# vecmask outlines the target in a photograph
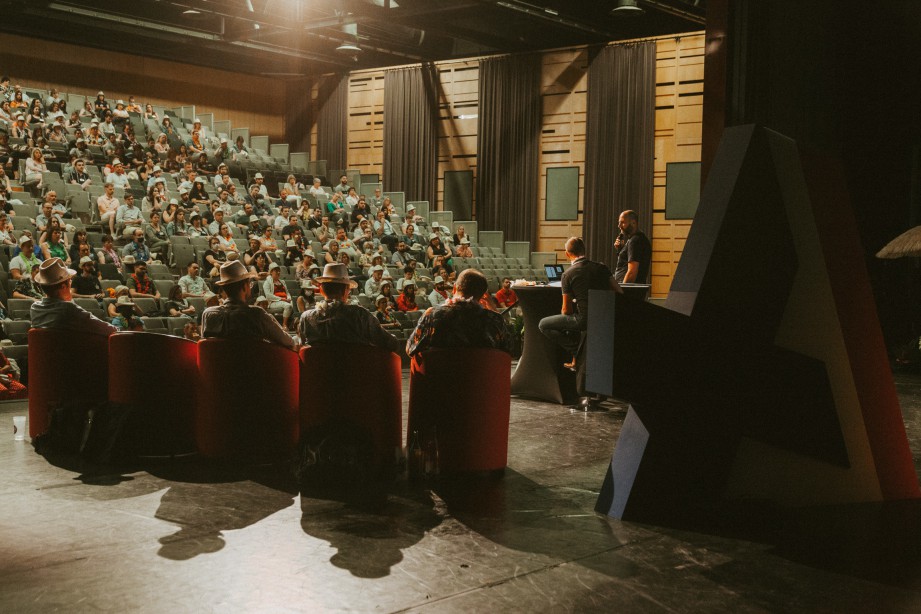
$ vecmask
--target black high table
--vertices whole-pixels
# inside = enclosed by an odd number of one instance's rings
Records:
[[[576,402],[578,398],[575,374],[562,366],[573,357],[567,355],[560,346],[540,332],[538,325],[542,318],[560,313],[562,302],[562,294],[559,286],[538,285],[534,286],[515,286],[514,290],[518,296],[524,319],[524,336],[522,353],[511,381],[511,394],[560,404]]]
[[[561,404],[576,403],[579,398],[575,373],[562,366],[572,359],[561,347],[540,332],[538,325],[542,318],[561,313],[562,295],[559,285],[514,286],[524,318],[524,336],[522,353],[511,381],[511,394]],[[644,300],[650,289],[649,284],[623,284],[622,288],[626,297],[637,300]]]

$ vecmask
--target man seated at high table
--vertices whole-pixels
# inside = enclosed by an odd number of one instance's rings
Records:
[[[511,353],[511,338],[503,316],[480,305],[480,299],[487,293],[488,285],[486,277],[480,272],[474,269],[466,269],[457,277],[453,297],[440,306],[428,308],[419,321],[412,336],[407,342],[406,351],[411,356],[431,348],[492,348]]]
[[[115,327],[97,318],[72,301],[71,280],[76,274],[76,270],[68,269],[60,258],[52,258],[40,264],[34,281],[40,285],[45,294],[44,298],[32,304],[30,311],[32,327],[88,332],[108,336],[118,331]]]
[[[573,370],[577,369],[578,356],[582,348],[583,334],[587,329],[587,320],[590,290],[612,290],[618,293],[624,293],[613,277],[607,265],[587,259],[584,240],[580,237],[572,237],[565,243],[565,254],[571,265],[564,273],[561,280],[562,301],[561,314],[544,317],[539,324],[539,329],[543,334],[557,343],[573,356],[572,361],[564,366]]]
[[[248,304],[252,289],[251,280],[256,277],[256,273],[250,273],[240,260],[233,260],[222,265],[219,270],[220,280],[214,283],[221,288],[227,297],[225,304],[209,307],[203,311],[201,325],[201,338],[260,338],[296,351],[297,345],[291,336],[287,334],[273,317],[261,308]]]
[[[322,276],[316,277],[316,282],[320,284],[320,292],[326,299],[315,307],[303,313],[300,319],[298,329],[302,342],[311,345],[328,342],[373,345],[399,354],[402,346],[401,342],[383,329],[377,318],[362,306],[348,304],[350,291],[359,285],[350,278],[347,266],[341,263],[333,263],[325,265]]]

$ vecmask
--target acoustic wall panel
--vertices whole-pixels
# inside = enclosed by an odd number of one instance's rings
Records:
[[[467,170],[465,171],[445,171],[444,176],[444,209],[452,211],[456,219],[471,219],[473,212],[473,171]]]

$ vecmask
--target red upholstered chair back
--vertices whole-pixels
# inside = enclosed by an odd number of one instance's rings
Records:
[[[511,356],[499,350],[474,348],[430,350],[414,356],[411,367],[409,413],[406,441],[411,441],[413,431],[417,429],[424,440],[436,426],[439,449],[440,470],[444,473],[490,471],[503,469],[507,463],[510,399]]]
[[[299,363],[297,354],[278,345],[258,339],[210,339],[199,341],[199,369],[202,387],[195,418],[195,438],[199,453],[206,458],[234,458],[253,461],[279,461],[291,458],[295,452],[298,440],[298,401]]]
[[[167,455],[191,452],[195,449],[193,430],[194,416],[199,388],[198,361],[198,345],[192,341],[167,335],[139,332],[125,332],[112,335],[109,339],[109,401],[131,405],[135,408],[140,437],[137,450],[140,454]]]
[[[50,424],[50,411],[53,407],[75,402],[87,402],[94,403],[107,401],[108,391],[108,340],[106,336],[75,331],[33,328],[28,331],[29,401],[29,435],[33,438],[45,432]]]
[[[401,359],[395,354],[379,347],[349,344],[327,344],[302,348],[300,352],[301,365],[300,380],[300,420],[301,434],[337,419],[344,419],[359,427],[368,429],[374,443],[375,453],[382,463],[393,462],[402,447],[402,386]]]

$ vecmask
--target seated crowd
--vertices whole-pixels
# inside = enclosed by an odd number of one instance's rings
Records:
[[[205,308],[217,304],[258,306],[279,321],[286,339],[303,326],[304,315],[316,308],[326,310],[339,303],[364,310],[385,329],[396,332],[415,323],[398,315],[450,303],[459,272],[457,262],[474,257],[471,241],[461,225],[453,231],[418,214],[411,203],[401,212],[378,186],[371,195],[360,194],[343,174],[333,188],[323,186],[323,178],[289,176],[277,191],[256,171],[247,187],[230,174],[230,165],[250,157],[242,136],[232,144],[211,134],[196,118],[187,139],[169,115],[159,116],[150,104],[141,105],[131,97],[111,103],[101,91],[81,109],[67,109],[67,100],[52,88],[46,99],[32,98],[4,77],[0,84],[0,241],[9,259],[10,297],[40,303],[48,297],[36,277],[44,262],[57,258],[65,269],[75,270],[70,297],[96,301],[105,318],[118,329],[144,330],[146,315],[188,319],[183,334],[197,339]],[[321,277],[321,267],[338,264],[355,286],[330,300]],[[517,300],[508,277],[494,297],[486,290],[476,299],[489,310],[511,307]],[[40,211],[27,223],[14,217],[26,194],[11,190],[13,177],[41,201]],[[245,272],[246,293],[227,293],[223,270],[230,262],[237,273]],[[91,202],[88,216],[78,216],[73,203],[84,196]],[[65,151],[59,175],[50,171],[47,160]],[[193,246],[192,257],[175,253],[177,241]],[[141,310],[139,298],[156,300],[156,312]],[[147,270],[158,266],[156,279]]]

